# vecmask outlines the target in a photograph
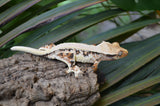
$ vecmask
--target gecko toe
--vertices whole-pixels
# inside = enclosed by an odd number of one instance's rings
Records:
[[[78,66],[74,66],[74,73],[76,78],[80,75],[78,74],[83,74],[83,73]]]
[[[67,72],[65,73],[70,73],[75,71],[71,69],[69,69],[65,71]]]

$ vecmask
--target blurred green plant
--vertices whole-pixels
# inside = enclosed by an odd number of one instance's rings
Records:
[[[17,45],[22,45],[34,47],[38,48],[39,47],[49,43],[57,43],[70,41],[75,42],[79,42],[91,44],[96,44],[101,42],[102,40],[111,41],[111,42],[116,41],[121,42],[131,36],[138,31],[146,26],[157,23],[160,21],[156,16],[160,12],[153,10],[158,8],[156,4],[155,6],[149,4],[160,3],[160,1],[156,0],[151,1],[147,2],[144,0],[118,0],[120,1],[114,0],[107,1],[105,0],[71,0],[67,1],[63,0],[18,0],[14,1],[8,0],[1,0],[0,3],[0,47],[0,58],[5,58],[10,56],[14,54],[15,52],[10,51],[10,47]],[[136,106],[155,105],[160,104],[160,90],[154,88],[160,88],[160,63],[159,65],[160,57],[160,33],[154,36],[143,41],[139,41],[131,43],[123,44],[121,45],[129,50],[129,55],[123,59],[115,61],[105,61],[100,63],[99,68],[100,72],[105,76],[106,82],[100,85],[101,98],[95,105],[103,106],[107,105],[120,106],[128,105],[129,106],[133,105]],[[92,31],[92,29],[96,30],[97,27],[93,27],[106,20],[115,23],[116,27],[112,29],[96,34]],[[83,30],[91,32],[91,35],[85,35],[81,38],[80,32],[85,31]],[[131,16],[136,15],[140,16],[136,20],[132,20]],[[149,11],[141,11],[143,10],[151,10]],[[150,94],[147,96],[144,94]],[[128,11],[133,10],[135,11]]]

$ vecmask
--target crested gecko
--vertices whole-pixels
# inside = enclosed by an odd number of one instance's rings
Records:
[[[103,41],[100,44],[96,45],[89,45],[82,43],[64,43],[57,45],[52,44],[41,47],[38,49],[31,48],[29,47],[19,46],[15,46],[11,48],[11,50],[16,51],[20,51],[30,53],[36,55],[43,56],[50,59],[56,59],[62,61],[67,64],[68,68],[69,69],[65,72],[67,73],[74,72],[76,78],[77,76],[78,78],[78,74],[82,72],[79,67],[75,64],[76,62],[89,63],[93,63],[94,69],[95,70],[97,70],[98,65],[100,61],[105,61],[116,60],[124,57],[127,56],[128,52],[127,50],[121,47],[120,46],[118,42],[111,43]]]

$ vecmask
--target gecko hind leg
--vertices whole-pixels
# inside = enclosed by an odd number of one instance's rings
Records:
[[[68,68],[68,70],[66,70],[66,73],[69,73],[74,72],[76,78],[77,76],[78,78],[78,74],[81,73],[82,73],[82,72],[78,66],[76,65],[75,64],[75,58],[74,53],[59,53],[58,55],[57,53],[56,59],[62,61],[67,64]]]
[[[78,77],[80,73],[83,73],[77,65],[74,65],[74,63],[68,61],[68,63],[66,60],[66,62],[63,60],[61,60],[67,64],[68,68],[68,70],[66,70],[66,73],[70,73],[73,72],[74,73],[76,78]]]

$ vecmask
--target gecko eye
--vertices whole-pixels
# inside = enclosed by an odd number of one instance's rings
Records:
[[[121,50],[118,54],[118,56],[121,56],[123,53]]]

